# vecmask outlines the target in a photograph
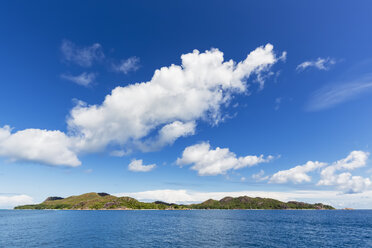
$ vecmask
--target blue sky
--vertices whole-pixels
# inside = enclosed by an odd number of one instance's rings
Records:
[[[136,197],[141,200],[198,201],[230,195],[266,196],[284,200],[322,201],[340,207],[367,208],[372,202],[372,170],[369,158],[372,120],[372,60],[371,4],[367,1],[300,1],[122,1],[78,3],[74,1],[52,2],[11,1],[0,7],[0,207],[5,208],[24,203],[39,202],[51,195],[65,196],[95,191]]]

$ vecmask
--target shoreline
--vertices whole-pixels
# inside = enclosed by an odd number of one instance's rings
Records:
[[[31,211],[29,210],[44,211],[201,211],[220,210],[227,211],[225,210],[232,211],[242,210],[247,211],[264,211],[266,210],[275,211],[325,211],[329,210],[330,211],[339,210],[350,211],[352,210],[344,209],[2,209],[5,210],[18,210],[16,211],[22,210],[20,211],[24,210]],[[360,210],[372,210],[372,209],[357,209]]]

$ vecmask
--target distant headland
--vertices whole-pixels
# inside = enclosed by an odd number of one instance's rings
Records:
[[[328,210],[335,209],[331,206],[320,203],[312,204],[294,201],[284,202],[270,198],[250,197],[246,196],[236,197],[226,197],[218,201],[211,199],[198,204],[191,204],[187,205],[181,204],[168,203],[160,201],[151,202],[142,202],[130,197],[118,197],[105,193],[88,193],[80,195],[64,198],[55,196],[49,197],[43,202],[39,204],[18,206],[14,209],[56,210],[58,209],[63,210],[142,210],[179,210],[202,209],[276,209],[280,210],[303,209]]]

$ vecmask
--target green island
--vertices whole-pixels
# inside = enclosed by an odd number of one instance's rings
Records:
[[[49,197],[43,202],[39,204],[18,206],[13,209],[57,210],[57,209],[64,210],[147,210],[179,210],[202,209],[279,209],[287,210],[304,209],[327,210],[335,209],[331,206],[320,203],[312,204],[294,201],[284,202],[269,198],[252,197],[244,196],[234,198],[232,197],[226,197],[218,201],[211,199],[198,204],[191,204],[187,205],[170,203],[159,201],[151,202],[142,202],[130,197],[118,197],[105,193],[88,193],[80,195],[65,198],[59,197]]]

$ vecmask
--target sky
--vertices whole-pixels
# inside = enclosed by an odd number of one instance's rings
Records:
[[[65,197],[90,192],[105,192],[119,196],[131,196],[143,201],[163,200],[169,202],[188,203],[241,195],[269,197],[285,201],[293,200],[326,203],[337,207],[368,208],[372,207],[372,163],[370,158],[372,135],[372,33],[370,28],[372,3],[368,1],[178,1],[91,1],[87,2],[65,1],[17,1],[1,3],[0,19],[0,208],[11,208],[20,204],[39,203],[49,196]]]

